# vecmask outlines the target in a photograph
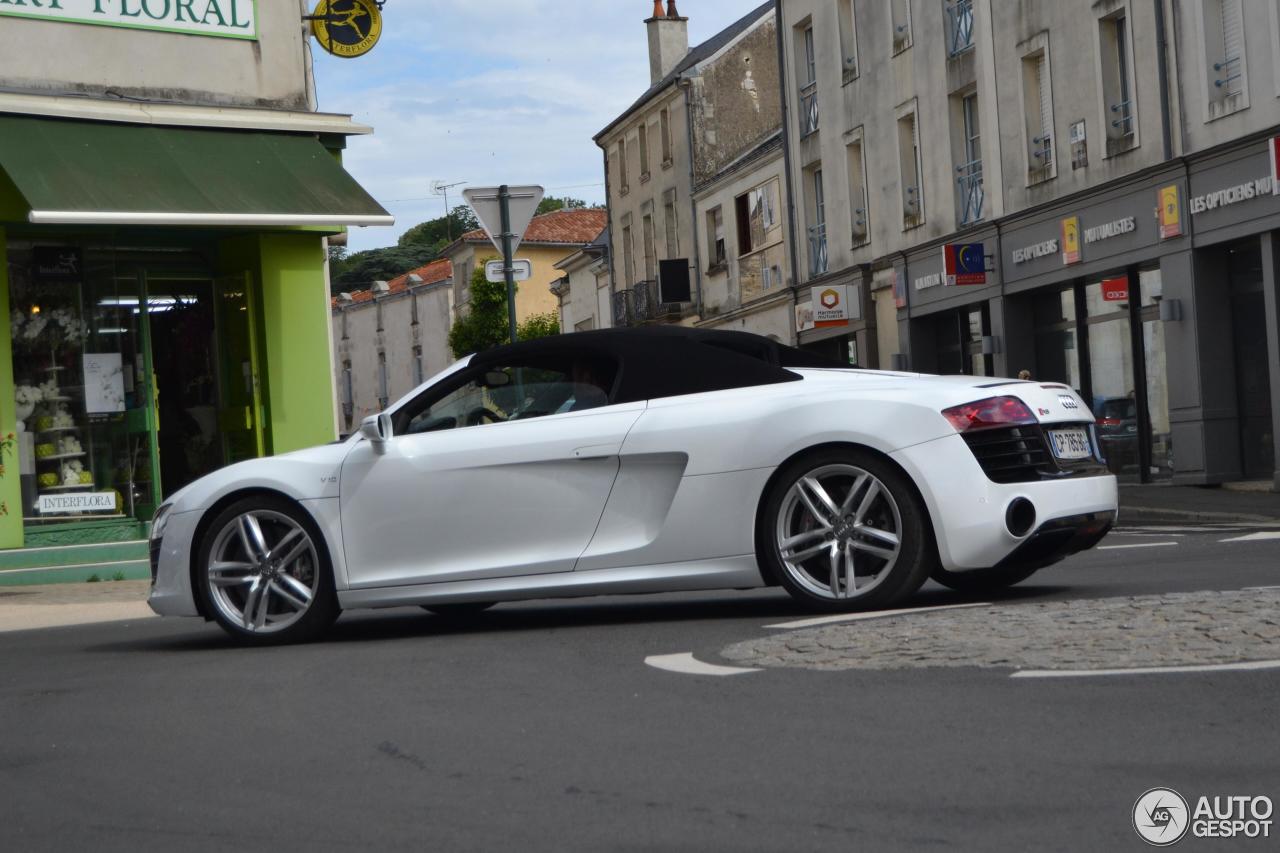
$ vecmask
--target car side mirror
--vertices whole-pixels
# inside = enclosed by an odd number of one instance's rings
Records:
[[[364,418],[361,423],[360,432],[374,447],[375,452],[381,453],[385,451],[384,444],[392,437],[393,431],[391,419],[386,412]]]

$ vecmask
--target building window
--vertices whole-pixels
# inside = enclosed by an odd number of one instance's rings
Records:
[[[377,376],[378,400],[379,411],[385,410],[389,402],[389,384],[388,371],[385,351],[378,351]]]
[[[1028,184],[1032,184],[1053,178],[1056,174],[1056,163],[1053,133],[1052,93],[1047,46],[1022,58],[1022,72],[1024,129],[1027,146],[1027,162]]]
[[[810,199],[810,225],[808,229],[809,255],[809,271],[812,278],[826,273],[828,266],[828,253],[825,216],[825,192],[823,180],[823,171],[820,164],[810,169],[810,174],[807,182]]]
[[[960,163],[957,167],[957,192],[959,221],[961,225],[967,225],[982,219],[985,198],[983,183],[983,169],[980,138],[980,129],[977,93],[971,93],[960,98],[961,140]]]
[[[1099,20],[1100,56],[1102,61],[1101,76],[1104,101],[1107,157],[1137,146],[1137,106],[1133,94],[1131,75],[1132,66],[1127,21],[1123,8],[1117,13]]]
[[[868,195],[866,191],[866,178],[862,139],[860,137],[846,147],[848,171],[852,246],[859,246],[869,242],[869,226]]]
[[[624,279],[625,283],[628,288],[632,287],[635,281],[634,251],[632,229],[628,223],[623,229],[623,253]]]
[[[1247,107],[1246,67],[1242,17],[1242,0],[1206,0],[1201,6],[1206,76],[1207,108],[1206,120],[1211,120]]]
[[[725,242],[723,212],[721,207],[717,206],[707,211],[708,255],[710,259],[709,272],[723,267],[726,262],[726,249]]]
[[[897,119],[900,177],[902,193],[903,229],[915,227],[924,222],[924,209],[918,146],[918,137],[915,111],[909,111]]]
[[[424,377],[423,350],[421,345],[414,345],[412,352],[413,356],[412,367],[412,371],[413,385],[416,387],[424,382]]]
[[[739,256],[747,255],[762,248],[777,239],[778,217],[777,208],[778,204],[779,182],[774,180],[757,187],[735,199],[735,209]]]
[[[807,136],[817,131],[819,125],[816,72],[816,59],[814,33],[811,23],[806,23],[798,30],[798,63],[797,76],[801,83],[798,94],[799,106],[799,117],[801,136]]]
[[[623,195],[629,192],[629,186],[626,139],[624,138],[618,140],[618,145],[619,183],[620,191]]]
[[[841,53],[844,79],[848,80],[857,76],[858,71],[856,30],[853,4],[853,0],[838,0],[838,11]]]
[[[640,163],[640,178],[641,182],[647,181],[650,176],[648,149],[648,129],[647,124],[643,123],[638,127],[638,152]]]
[[[945,7],[946,15],[948,56],[956,56],[972,49],[974,45],[974,21],[973,0],[947,0]]]
[[[672,142],[669,112],[667,108],[663,108],[659,113],[660,126],[662,161],[662,165],[664,168],[672,166]]]
[[[892,53],[897,54],[911,47],[912,39],[910,0],[888,0],[890,7],[890,14],[892,46]]]
[[[642,220],[643,253],[645,281],[653,281],[656,277],[655,272],[656,266],[655,233],[652,215],[645,215]]]
[[[669,259],[679,257],[678,216],[676,204],[676,193],[674,189],[669,191],[665,194],[664,209],[664,222],[666,250],[665,257]]]

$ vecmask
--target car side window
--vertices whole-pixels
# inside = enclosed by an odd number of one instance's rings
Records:
[[[608,405],[616,368],[598,360],[584,359],[565,359],[555,363],[478,367],[466,371],[450,389],[441,394],[433,390],[427,392],[398,415],[397,434],[415,434],[534,418]]]

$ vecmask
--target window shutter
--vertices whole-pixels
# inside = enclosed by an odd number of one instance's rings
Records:
[[[1240,3],[1236,0],[1220,0],[1219,4],[1223,37],[1223,60],[1229,60],[1234,59],[1239,60],[1242,55],[1242,47],[1243,41]]]
[[[1049,71],[1047,63],[1047,53],[1041,53],[1036,61],[1036,75],[1039,94],[1040,116],[1040,137],[1049,137],[1039,147],[1044,154],[1042,166],[1047,168],[1052,161],[1052,138],[1053,134],[1052,119],[1052,99]]]

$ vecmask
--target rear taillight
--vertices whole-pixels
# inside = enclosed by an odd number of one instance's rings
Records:
[[[1101,426],[1120,426],[1121,420],[1117,418],[1104,417],[1097,419],[1097,424]]]
[[[990,398],[950,408],[942,411],[942,415],[961,433],[992,428],[1036,424],[1037,420],[1031,410],[1019,398],[1008,396]]]

